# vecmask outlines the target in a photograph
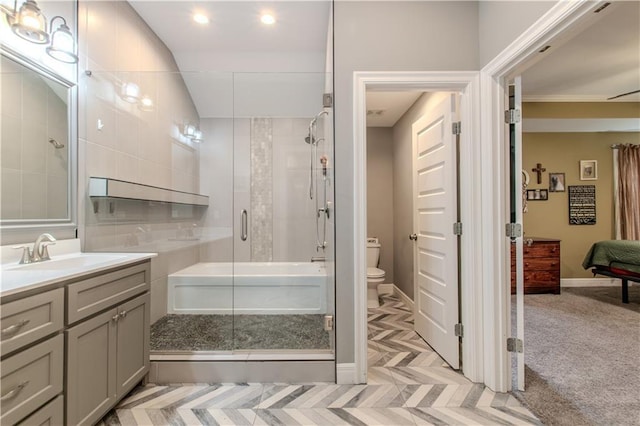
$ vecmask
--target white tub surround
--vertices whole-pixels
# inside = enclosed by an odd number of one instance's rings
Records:
[[[327,312],[326,297],[326,271],[323,264],[315,263],[297,263],[243,262],[241,263],[199,263],[170,275],[168,279],[168,313],[173,314],[323,314]]]

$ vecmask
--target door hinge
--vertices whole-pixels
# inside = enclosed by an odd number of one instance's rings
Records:
[[[507,338],[507,351],[509,352],[513,352],[522,353],[523,351],[523,342],[521,339],[513,338]]]
[[[454,332],[455,336],[459,337],[463,337],[463,325],[460,323],[454,325]]]
[[[453,224],[453,234],[456,235],[462,235],[462,224],[461,222],[457,222]]]
[[[333,316],[331,315],[325,315],[324,318],[324,330],[327,331],[332,331],[334,328],[334,323]]]
[[[510,124],[515,124],[520,122],[521,120],[521,111],[517,109],[510,109],[505,111],[505,123]]]
[[[460,135],[461,133],[461,122],[453,122],[452,125],[452,134],[455,135]]]
[[[522,236],[522,225],[518,223],[508,223],[510,224],[506,224],[506,236],[512,238],[517,238]]]
[[[325,108],[329,108],[333,107],[333,94],[331,93],[324,93],[323,96],[323,107]]]

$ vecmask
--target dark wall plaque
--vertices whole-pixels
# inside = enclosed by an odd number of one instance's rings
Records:
[[[569,225],[592,225],[596,224],[595,185],[577,185],[568,187],[569,211]]]

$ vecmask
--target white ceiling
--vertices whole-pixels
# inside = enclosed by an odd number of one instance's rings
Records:
[[[567,41],[557,40],[558,46],[552,41],[548,50],[540,55],[540,60],[522,73],[523,87],[523,98],[527,101],[605,101],[610,97],[640,89],[640,1],[618,1],[612,3],[602,11],[593,15],[593,22]],[[622,97],[619,101],[640,101],[640,94]]]
[[[330,4],[329,0],[288,1],[158,1],[134,0],[129,3],[175,55],[180,53],[197,51],[207,55],[217,52],[271,52],[294,51],[315,51],[322,52],[326,51]],[[260,23],[261,13],[268,11],[276,17],[276,24],[269,26]],[[196,24],[192,19],[193,13],[205,13],[209,18],[211,23],[204,25]]]
[[[135,0],[130,3],[174,54],[179,67],[183,70],[214,71],[229,71],[239,64],[245,68],[239,71],[281,71],[273,63],[281,63],[284,57],[291,58],[288,65],[295,72],[308,72],[313,69],[323,72],[323,55],[326,48],[330,9],[329,0],[307,1],[157,1]],[[603,101],[612,96],[640,89],[640,1],[616,1],[593,17],[581,29],[550,42],[550,48],[532,61],[528,68],[522,72],[524,101]],[[383,114],[370,116],[370,125],[391,126],[415,101],[419,94],[395,93],[376,93],[373,98],[367,100],[368,110],[384,110]],[[270,27],[260,24],[259,17],[264,10],[276,15],[277,23]],[[212,22],[205,26],[197,25],[191,18],[194,12],[205,12]],[[619,101],[640,101],[640,93],[619,99]],[[200,88],[188,83],[191,93],[202,92]],[[198,110],[211,110],[212,105],[197,105]],[[200,58],[219,58],[208,62]]]
[[[382,92],[368,91],[366,94],[367,120],[367,127],[393,127],[397,121],[415,102],[422,94],[422,92],[411,91],[399,92]]]

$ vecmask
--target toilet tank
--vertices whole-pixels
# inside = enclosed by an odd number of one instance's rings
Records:
[[[377,267],[379,259],[381,245],[379,243],[377,238],[367,238],[367,267]]]

